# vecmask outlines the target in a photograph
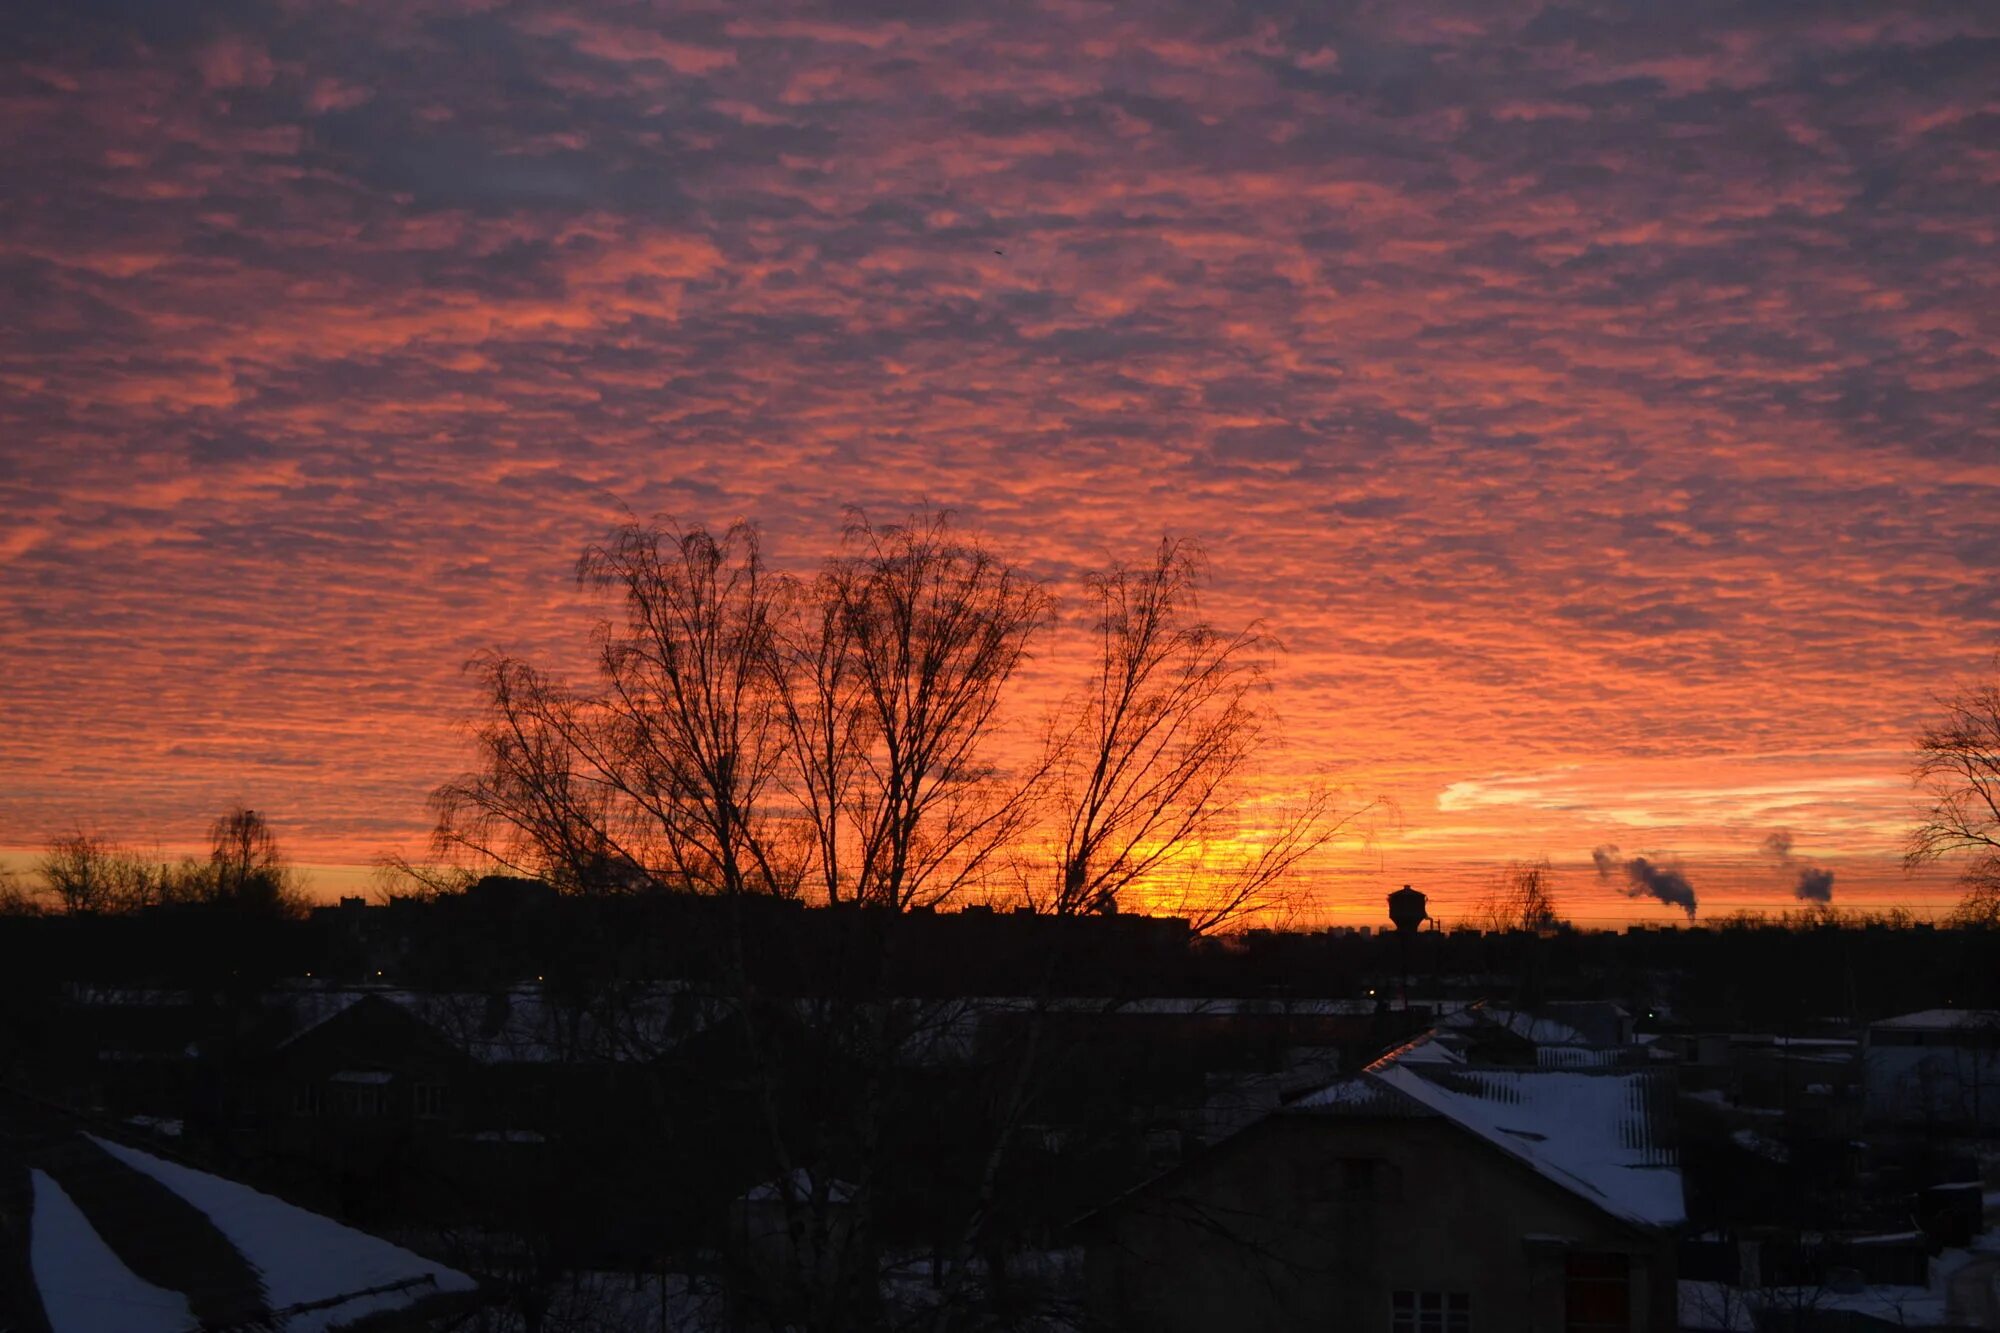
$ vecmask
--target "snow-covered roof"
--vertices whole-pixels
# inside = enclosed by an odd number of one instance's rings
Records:
[[[1625,1058],[1625,1052],[1621,1048],[1563,1045],[1538,1047],[1535,1053],[1537,1066],[1548,1068],[1606,1068],[1618,1066]]]
[[[87,982],[69,982],[61,988],[63,997],[68,1003],[83,1007],[186,1007],[194,1004],[192,993],[185,990],[156,988],[110,986]]]
[[[675,1025],[681,1019],[697,1029],[708,1015],[699,1004],[677,1015],[675,988],[657,987],[620,997],[620,1004],[578,1008],[550,1000],[539,985],[524,985],[500,992],[424,992],[379,987],[341,988],[300,987],[287,996],[295,1027],[278,1046],[289,1046],[371,996],[398,1007],[434,1029],[478,1064],[644,1061],[665,1052],[682,1034]]]
[[[1488,1005],[1480,1005],[1445,1017],[1439,1025],[1446,1028],[1473,1028],[1483,1024],[1496,1026],[1523,1038],[1536,1046],[1580,1046],[1590,1044],[1585,1035],[1572,1025],[1524,1011]]]
[[[1465,1064],[1466,1058],[1460,1051],[1441,1041],[1435,1031],[1427,1032],[1397,1048],[1391,1055],[1396,1060],[1407,1063],[1444,1064]]]
[[[54,1333],[118,1328],[131,1333],[184,1333],[198,1324],[185,1295],[150,1284],[130,1271],[92,1226],[85,1214],[52,1178],[38,1169],[31,1172],[33,1223],[29,1249],[31,1273],[48,1323]]]
[[[1411,1115],[1430,1116],[1432,1112],[1364,1072],[1343,1077],[1311,1093],[1293,1100],[1286,1107],[1287,1111],[1307,1112],[1316,1115],[1351,1115],[1371,1117]]]
[[[1366,1072],[1393,1090],[1443,1116],[1615,1216],[1646,1227],[1674,1226],[1686,1219],[1682,1179],[1672,1149],[1665,1143],[1661,1120],[1662,1086],[1656,1073],[1642,1070],[1486,1069],[1377,1063]]]
[[[617,1003],[577,1007],[549,997],[540,985],[526,984],[499,992],[427,992],[383,986],[300,985],[285,993],[292,1031],[276,1045],[286,1048],[369,997],[392,1004],[427,1024],[480,1064],[644,1061],[657,1057],[686,1037],[719,1022],[734,1008],[731,1003],[669,986],[644,987],[616,997]],[[903,1055],[924,1061],[966,1056],[973,1050],[980,1024],[996,1015],[1033,1013],[1172,1018],[1271,1016],[1298,1019],[1363,1018],[1378,1012],[1375,1000],[1321,999],[1285,1000],[1231,997],[1148,997],[1113,999],[1090,997],[979,996],[943,1001],[911,997],[885,1001],[919,1017]],[[1436,1012],[1454,1012],[1462,1002],[1426,1002]],[[794,1002],[804,1011],[819,1001],[803,997]]]
[[[1389,1053],[1364,1070],[1289,1103],[1289,1112],[1343,1115],[1410,1115],[1414,1110],[1446,1118],[1612,1215],[1648,1227],[1676,1226],[1686,1218],[1682,1179],[1673,1150],[1666,1141],[1665,1112],[1672,1099],[1658,1073],[1641,1069],[1485,1068],[1424,1058],[1443,1047],[1420,1037]]]
[[[32,1210],[12,1239],[23,1248],[29,1289],[0,1291],[0,1325],[16,1317],[55,1333],[179,1333],[213,1324],[253,1325],[280,1333],[320,1333],[375,1315],[410,1309],[440,1296],[475,1292],[474,1280],[432,1260],[225,1178],[78,1130],[53,1111],[11,1102],[3,1106],[11,1153],[0,1154],[0,1174],[14,1170]],[[0,1272],[13,1266],[0,1254]]]
[[[365,1315],[402,1308],[423,1297],[442,1292],[470,1292],[477,1287],[472,1278],[402,1248],[238,1183],[119,1144],[88,1136],[113,1157],[162,1184],[203,1213],[262,1277],[268,1303],[274,1314],[309,1305],[315,1307],[278,1321],[286,1333],[300,1333],[336,1327]],[[352,1293],[375,1291],[354,1300]]]
[[[1871,1029],[1923,1031],[1947,1031],[1971,1027],[1986,1027],[2000,1029],[2000,1011],[1986,1010],[1931,1009],[1876,1021],[1870,1025]]]

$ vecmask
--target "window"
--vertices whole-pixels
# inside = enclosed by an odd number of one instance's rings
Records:
[[[1470,1293],[1453,1292],[1398,1290],[1392,1293],[1392,1333],[1470,1333]]]
[[[294,1096],[294,1114],[301,1116],[318,1116],[324,1114],[325,1108],[324,1089],[319,1083],[309,1082],[296,1086]]]
[[[445,1113],[445,1089],[442,1084],[420,1083],[415,1085],[413,1091],[415,1115],[420,1118],[442,1118]]]
[[[395,1080],[391,1072],[380,1070],[350,1070],[339,1071],[329,1080],[336,1092],[336,1103],[339,1114],[350,1117],[376,1117],[388,1114],[390,1085]]]
[[[385,1112],[385,1100],[382,1089],[376,1086],[344,1086],[339,1089],[339,1107],[341,1114],[349,1117],[362,1118],[378,1117]]]
[[[1611,1253],[1572,1253],[1566,1257],[1565,1292],[1565,1333],[1626,1333],[1631,1328],[1629,1294],[1629,1260],[1627,1255]]]

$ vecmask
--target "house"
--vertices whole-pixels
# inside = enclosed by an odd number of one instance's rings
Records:
[[[1877,1021],[1867,1029],[1862,1072],[1865,1117],[1872,1124],[1917,1129],[2000,1130],[2000,1011],[1933,1009]]]
[[[1671,1082],[1660,1070],[1481,1067],[1434,1059],[1405,1060],[1401,1051],[1311,1093],[1104,1208],[1081,1223],[1092,1312],[1105,1327],[1154,1330],[1347,1329],[1385,1333],[1467,1333],[1471,1330],[1668,1330],[1675,1323],[1675,1233],[1685,1216],[1681,1177],[1670,1141]]]
[[[371,1330],[427,1327],[430,1318],[464,1307],[477,1293],[473,1279],[434,1261],[224,1177],[101,1134],[94,1127],[31,1099],[0,1093],[0,1327],[27,1333],[181,1333],[192,1328],[300,1332],[347,1327],[365,1319]]]
[[[293,1019],[285,1037],[233,1066],[227,1135],[190,1137],[215,1143],[233,1164],[354,1225],[384,1227],[443,1222],[472,1228],[505,1226],[549,1236],[551,1244],[595,1262],[651,1263],[668,1227],[691,1226],[684,1193],[690,1180],[735,1179],[721,1132],[709,1132],[714,1090],[661,1067],[709,1015],[677,987],[644,987],[583,1003],[527,984],[484,992],[417,991],[391,987],[297,986],[278,1000]]]

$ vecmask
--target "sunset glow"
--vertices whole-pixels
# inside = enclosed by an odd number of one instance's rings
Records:
[[[421,0],[416,4],[47,7],[3,21],[0,426],[0,866],[81,824],[146,848],[191,849],[232,801],[264,809],[323,897],[359,889],[378,854],[423,851],[429,792],[462,768],[476,694],[461,665],[489,647],[576,668],[598,607],[573,581],[577,552],[630,512],[760,525],[774,565],[806,573],[838,542],[844,505],[889,519],[926,504],[949,509],[1057,590],[1174,532],[1206,544],[1217,622],[1261,621],[1285,646],[1270,699],[1284,742],[1260,787],[1273,802],[1317,779],[1383,804],[1313,868],[1308,919],[1377,924],[1384,891],[1415,883],[1453,920],[1505,861],[1549,856],[1564,911],[1589,924],[1684,919],[1592,863],[1595,848],[1681,869],[1707,915],[1793,908],[1802,869],[1832,870],[1836,907],[1953,902],[1951,867],[1905,876],[1912,736],[1954,684],[1990,671],[2000,626],[2000,12],[1987,5],[1195,5],[554,7]],[[1020,681],[1017,736],[1074,680],[1075,598]]]

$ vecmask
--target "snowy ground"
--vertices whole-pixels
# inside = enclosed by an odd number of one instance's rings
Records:
[[[1989,1229],[1964,1249],[1948,1249],[1931,1263],[1929,1287],[1877,1285],[1841,1293],[1826,1287],[1739,1288],[1716,1282],[1684,1280],[1679,1283],[1680,1325],[1683,1329],[1754,1333],[1759,1311],[1846,1311],[1877,1318],[1893,1326],[1919,1328],[1943,1326],[2000,1330],[2000,1229]],[[2000,1190],[1984,1195],[1989,1224],[2000,1211]]]

